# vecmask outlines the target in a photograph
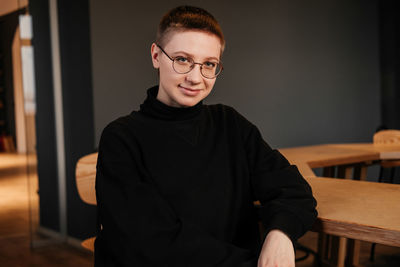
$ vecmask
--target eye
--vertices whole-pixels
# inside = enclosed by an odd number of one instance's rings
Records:
[[[189,59],[185,57],[179,56],[175,58],[175,61],[178,63],[188,63],[189,61]]]
[[[210,62],[204,62],[203,65],[207,68],[208,68],[212,69],[216,67],[218,63]]]

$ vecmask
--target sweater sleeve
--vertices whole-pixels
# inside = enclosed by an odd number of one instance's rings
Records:
[[[316,201],[312,194],[312,189],[302,176],[295,165],[290,165],[286,158],[278,151],[273,149],[263,140],[259,129],[238,113],[240,126],[242,128],[243,136],[251,178],[253,192],[255,199],[261,201],[260,216],[267,234],[271,229],[279,229],[288,235],[293,242],[295,241],[311,228],[317,216],[316,205]]]
[[[96,190],[99,225],[95,248],[95,266],[102,266],[244,266],[254,266],[254,257],[249,251],[224,242],[215,238],[194,224],[179,217],[169,203],[159,192],[143,166],[139,145],[132,147],[132,136],[126,133],[128,131],[115,126],[109,126],[103,131],[99,146],[99,153],[97,165]]]

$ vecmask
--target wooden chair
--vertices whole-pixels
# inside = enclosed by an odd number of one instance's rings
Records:
[[[381,146],[390,146],[394,144],[400,144],[400,130],[382,130],[375,133],[373,137],[373,141],[374,145]],[[381,168],[380,169],[378,182],[382,182],[383,180],[384,169],[390,169],[390,183],[394,183],[395,169],[396,167],[400,167],[400,160],[382,160],[380,163]],[[370,261],[374,261],[375,247],[377,244],[373,243],[371,248],[370,257]]]
[[[373,138],[374,145],[383,146],[390,146],[394,144],[400,144],[400,130],[383,130],[376,133],[375,134]],[[395,168],[400,166],[400,160],[383,160],[380,162],[381,168],[379,178],[379,182],[382,182],[383,174],[383,169],[385,168],[389,168],[390,170],[390,183],[393,183],[395,171]]]
[[[400,142],[400,130],[381,130],[374,134],[373,139],[374,144],[383,145],[399,144]]]
[[[98,153],[93,153],[80,158],[77,163],[75,171],[76,177],[76,182],[79,195],[82,200],[87,204],[96,205],[95,183],[96,171],[96,166]],[[92,237],[83,241],[81,244],[83,247],[93,252],[94,252],[94,243],[95,237]]]

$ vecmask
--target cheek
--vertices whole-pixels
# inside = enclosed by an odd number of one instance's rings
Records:
[[[173,82],[179,80],[179,76],[177,76],[177,73],[173,70],[169,68],[160,68],[160,79],[165,82]]]
[[[211,90],[213,87],[215,83],[216,79],[211,79],[213,80],[208,79],[204,81],[206,82],[205,83],[207,87],[207,89]]]

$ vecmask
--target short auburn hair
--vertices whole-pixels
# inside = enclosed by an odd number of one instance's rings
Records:
[[[207,11],[203,9],[198,7],[188,6],[180,6],[171,10],[164,15],[161,20],[159,24],[156,39],[156,43],[162,46],[164,46],[168,40],[171,32],[190,30],[197,30],[213,34],[217,36],[220,40],[221,44],[221,55],[225,47],[225,40],[220,26],[216,19]]]

